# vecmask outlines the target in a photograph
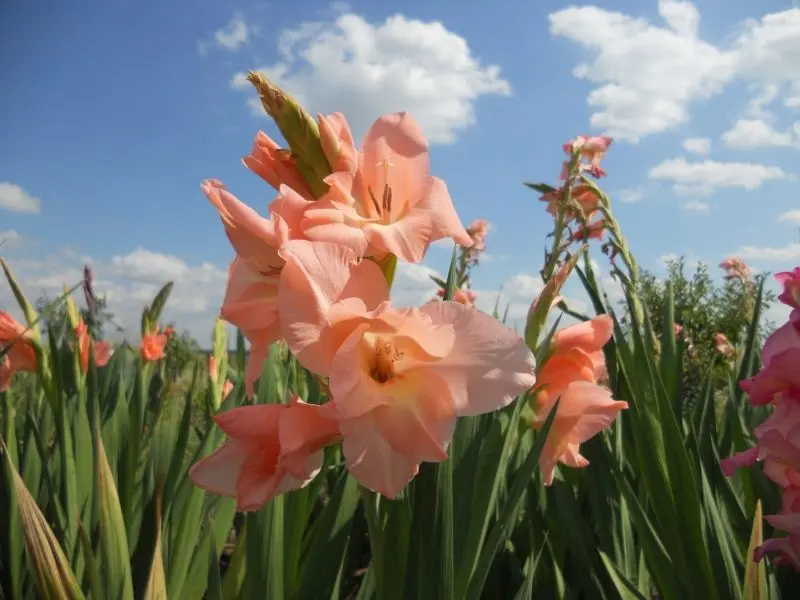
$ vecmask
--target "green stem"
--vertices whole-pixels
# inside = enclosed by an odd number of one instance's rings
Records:
[[[360,485],[359,486],[360,492],[369,534],[372,567],[375,574],[377,599],[380,600],[387,597],[383,588],[385,584],[385,579],[383,575],[383,547],[382,530],[380,520],[378,502],[378,494]]]

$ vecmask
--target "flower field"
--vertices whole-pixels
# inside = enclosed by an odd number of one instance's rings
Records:
[[[34,308],[5,260],[2,267],[24,319],[0,311],[0,599],[433,599],[532,598],[705,600],[794,598],[800,584],[800,269],[775,275],[792,316],[770,332],[763,327],[764,281],[736,257],[722,263],[738,324],[702,333],[670,282],[658,289],[643,276],[603,189],[603,156],[614,149],[611,138],[579,136],[564,144],[561,173],[549,183],[527,183],[542,199],[542,215],[554,224],[540,270],[545,287],[532,301],[523,330],[510,328],[499,305],[492,315],[477,309],[470,281],[487,243],[488,221],[463,224],[444,181],[434,176],[426,138],[410,113],[379,117],[358,144],[342,114],[310,116],[294,99],[256,72],[248,79],[284,138],[285,148],[261,132],[244,162],[275,194],[266,214],[258,214],[217,179],[201,183],[235,252],[210,352],[196,352],[176,369],[174,331],[161,320],[172,287],[168,282],[141,315],[141,342],[114,347],[94,334],[91,318],[97,307],[90,272],[48,307]],[[436,297],[421,306],[397,306],[389,299],[398,262],[418,264],[437,241],[453,245],[452,262]],[[591,301],[593,315],[573,311],[560,294],[568,278],[579,279]],[[603,259],[623,291],[623,303],[610,303],[592,266]],[[236,340],[227,339],[226,322],[238,329]],[[60,326],[49,314],[66,311]]]

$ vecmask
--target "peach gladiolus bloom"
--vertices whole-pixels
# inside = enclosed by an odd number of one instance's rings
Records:
[[[613,400],[610,390],[597,384],[606,374],[603,347],[613,335],[613,320],[607,315],[601,315],[587,322],[571,326],[556,332],[551,343],[551,355],[537,373],[537,384],[535,388],[537,406],[535,428],[542,428],[556,401],[560,398],[559,408],[539,459],[546,486],[552,483],[556,464],[560,463],[580,469],[590,464],[580,453],[580,445],[607,427],[614,421],[621,410],[629,408],[626,402]]]
[[[796,267],[791,271],[778,273],[774,276],[778,283],[783,287],[783,291],[778,297],[779,301],[793,308],[800,308],[800,267]]]
[[[484,219],[476,219],[471,223],[467,229],[467,232],[473,242],[472,248],[475,250],[485,250],[485,239],[488,234],[490,227],[489,222]]]
[[[8,313],[0,310],[0,348],[9,350],[0,361],[0,392],[5,391],[8,387],[14,373],[19,371],[36,372],[37,365],[35,349],[30,341],[31,337],[26,327],[19,323]]]
[[[302,488],[316,476],[323,464],[323,448],[339,438],[335,416],[336,412],[331,403],[322,406],[308,404],[296,397],[287,404],[263,404],[240,407],[215,416],[215,421],[229,438],[220,448],[191,467],[189,474],[195,485],[212,493],[237,499],[237,511],[250,511],[257,510],[276,495]]]
[[[595,177],[599,178],[605,176],[606,172],[599,164],[613,141],[612,137],[602,136],[578,136],[573,140],[564,145],[564,153],[571,154],[576,151],[580,150],[581,157],[589,162],[589,166],[585,168]]]
[[[463,247],[472,247],[472,240],[460,222],[444,182],[429,173],[428,144],[415,120],[405,112],[380,117],[369,129],[358,157],[358,168],[355,173],[345,172],[333,173],[324,180],[331,188],[322,198],[308,207],[302,224],[303,232],[309,239],[338,243],[353,249],[360,256],[372,256],[380,258],[390,253],[407,262],[416,263],[421,261],[430,243],[449,236]]]
[[[283,249],[287,264],[283,272],[280,293],[280,315],[288,345],[303,366],[329,378],[329,390],[334,400],[349,471],[365,486],[389,498],[394,498],[416,474],[420,463],[444,461],[458,416],[483,414],[503,407],[535,383],[535,359],[522,340],[513,332],[488,315],[454,302],[431,302],[418,309],[394,309],[388,301],[388,291],[380,270],[368,261],[359,261],[354,251],[329,243],[292,241]]]
[[[95,360],[95,364],[99,367],[105,366],[111,358],[113,352],[110,344],[105,341],[94,341],[90,336],[87,325],[81,320],[75,330],[80,354],[80,363],[82,372],[86,373],[88,369],[90,344],[93,345],[93,351]]]
[[[681,333],[683,330],[683,326],[679,324],[675,323],[676,324],[673,324],[674,333],[676,337],[679,337]]]
[[[251,345],[245,376],[246,393],[252,397],[254,382],[259,376],[270,345],[281,337],[278,319],[278,285],[284,262],[277,251],[284,242],[299,234],[298,225],[307,202],[285,184],[280,189],[280,194],[270,206],[270,219],[264,218],[229,192],[219,180],[208,180],[202,183],[202,190],[219,212],[227,236],[237,254],[229,268],[228,283],[221,311],[221,317],[241,330]]]
[[[358,157],[351,131],[345,117],[342,113],[333,113],[328,115],[318,114],[318,121],[321,145],[332,172],[356,172],[358,165]]]
[[[475,301],[477,298],[477,294],[471,290],[467,289],[459,289],[454,290],[452,301],[471,307],[474,306]],[[440,288],[437,292],[437,296],[442,297],[444,296],[444,290]]]
[[[716,351],[723,355],[727,357],[732,356],[735,352],[735,350],[728,340],[725,335],[721,333],[717,333],[715,336],[715,347]]]
[[[156,361],[165,358],[165,349],[168,342],[168,337],[163,333],[149,333],[142,337],[140,348],[141,357],[146,361]]]

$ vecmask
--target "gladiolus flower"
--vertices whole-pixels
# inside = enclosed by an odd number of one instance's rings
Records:
[[[167,336],[162,333],[151,333],[144,336],[141,341],[140,351],[142,358],[146,361],[156,361],[165,358],[165,349],[168,342]]]
[[[303,232],[309,239],[339,243],[352,249],[360,256],[372,256],[380,258],[390,253],[407,262],[417,263],[421,261],[430,243],[449,236],[464,248],[472,246],[472,240],[459,221],[445,184],[442,180],[429,176],[428,144],[416,122],[406,112],[380,117],[369,129],[358,157],[357,173],[344,172],[334,173],[324,180],[330,187],[328,193],[307,208],[302,225]]]
[[[226,381],[222,389],[222,398],[223,400],[227,398],[227,397],[233,389],[234,385],[231,380],[226,380]]]
[[[284,262],[278,251],[281,245],[293,237],[299,236],[299,222],[307,202],[294,191],[285,185],[281,187],[279,195],[271,205],[269,219],[262,217],[226,190],[222,183],[216,180],[207,180],[202,185],[203,191],[219,212],[227,235],[236,253],[236,257],[229,266],[228,284],[221,311],[222,318],[239,328],[250,342],[251,348],[245,375],[246,393],[252,397],[254,381],[260,376],[262,364],[268,354],[269,346],[280,338],[280,327],[277,314],[278,310],[277,292],[280,275]]]
[[[489,222],[484,219],[475,219],[466,230],[473,242],[472,250],[480,251],[485,249],[485,240],[490,228]]]
[[[303,488],[317,475],[323,464],[323,448],[338,439],[339,434],[332,403],[320,406],[308,404],[296,397],[287,404],[263,404],[240,407],[215,416],[216,423],[227,435],[229,440],[213,453],[191,467],[189,474],[195,485],[212,493],[236,499],[239,512],[257,510],[276,495]]]
[[[75,330],[75,333],[78,340],[78,345],[80,356],[80,363],[82,372],[86,373],[88,369],[90,344],[93,345],[95,364],[99,367],[105,366],[110,359],[113,352],[109,343],[105,341],[94,341],[90,336],[87,325],[81,320]]]
[[[313,196],[307,183],[298,169],[295,158],[289,150],[281,149],[278,144],[263,132],[258,132],[251,153],[242,159],[243,164],[277,190],[283,185],[288,186],[305,198],[311,200]]]
[[[800,390],[800,373],[796,367],[800,362],[800,310],[796,310],[791,313],[789,321],[772,333],[765,343],[761,353],[762,369],[751,378],[740,382],[740,387],[749,397],[752,404],[757,405],[769,404],[781,392],[792,389]]]
[[[741,259],[735,258],[727,258],[718,265],[718,266],[726,272],[724,279],[727,280],[739,279],[743,282],[749,279],[749,269],[745,263]]]
[[[585,226],[582,226],[573,233],[571,239],[573,241],[584,241],[590,239],[596,239],[601,240],[605,231],[606,225],[605,219],[600,219]]]
[[[789,565],[800,571],[800,513],[796,513],[771,515],[764,518],[775,528],[790,534],[788,536],[770,539],[766,541],[755,550],[754,559],[759,562],[765,555],[773,555],[773,563],[777,566]]]
[[[537,374],[537,384],[534,390],[537,405],[535,427],[541,429],[557,399],[561,399],[557,413],[540,458],[540,466],[547,486],[552,483],[556,464],[560,463],[577,468],[584,468],[590,463],[579,453],[580,445],[610,425],[616,418],[620,411],[628,407],[627,403],[613,399],[609,390],[599,385],[598,381],[605,377],[605,362],[602,348],[613,335],[613,320],[607,315],[601,315],[589,321],[557,331],[551,343],[552,353]]]
[[[452,301],[471,307],[474,306],[475,301],[477,298],[477,294],[471,290],[467,289],[459,289],[454,290]],[[442,297],[444,296],[444,290],[440,288],[437,292],[437,296]]]
[[[589,171],[595,178],[605,177],[606,173],[599,164],[613,141],[612,138],[604,136],[578,136],[573,140],[564,145],[564,152],[570,155],[580,150],[581,158],[589,162],[588,167],[582,167]]]
[[[791,271],[778,273],[774,277],[783,288],[782,292],[778,297],[779,301],[793,308],[800,308],[800,267],[797,267]]]
[[[717,333],[715,336],[715,347],[716,351],[723,355],[727,357],[732,356],[735,352],[735,350],[728,340],[725,335],[721,333]]]
[[[357,170],[358,162],[358,157],[351,131],[344,115],[340,113],[333,113],[329,115],[318,114],[318,118],[321,146],[331,168],[332,172],[349,172],[353,173]]]
[[[683,326],[679,324],[676,323],[673,325],[675,337],[679,337],[681,333],[683,330]]]
[[[375,305],[385,291],[385,282],[379,269],[365,260],[359,263],[355,252],[334,244],[293,241],[283,248],[287,264],[282,276],[280,295],[280,314],[289,347],[303,366],[329,378],[329,387],[335,403],[348,469],[363,485],[393,499],[416,474],[420,463],[444,461],[458,416],[483,414],[503,407],[535,383],[533,356],[519,337],[487,314],[454,302],[431,302],[418,309],[394,309],[387,300]]]
[[[0,393],[8,388],[12,377],[15,372],[35,372],[37,367],[36,353],[31,341],[32,337],[25,326],[19,323],[8,313],[0,310],[0,349],[7,349],[6,353],[0,361]]]

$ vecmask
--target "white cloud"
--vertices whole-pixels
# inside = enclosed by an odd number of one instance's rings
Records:
[[[214,46],[232,52],[236,52],[248,43],[253,32],[253,28],[248,25],[242,14],[237,12],[228,24],[214,32],[212,36],[207,40],[203,40],[198,43],[198,51],[201,55],[205,55],[212,46]]]
[[[453,143],[457,133],[475,122],[474,102],[486,94],[509,95],[512,90],[496,65],[483,66],[472,53],[465,39],[450,31],[441,22],[425,22],[396,15],[375,26],[356,14],[342,14],[333,22],[308,22],[282,33],[278,46],[281,62],[259,69],[294,96],[311,112],[344,112],[358,138],[379,115],[405,110],[416,116],[431,143]],[[233,87],[243,87],[244,73],[237,73],[232,80]],[[250,104],[263,114],[258,104],[251,99]]]
[[[186,274],[188,270],[186,263],[177,257],[161,254],[140,247],[125,256],[112,256],[111,263],[120,275],[124,274],[132,278],[147,281],[162,281],[179,278]]]
[[[40,213],[41,209],[41,203],[40,199],[30,195],[20,186],[3,180],[0,184],[0,210],[7,210],[12,212],[36,214]]]
[[[742,246],[732,254],[744,260],[759,261],[794,262],[800,261],[800,243],[790,243],[785,246],[778,248],[747,246]]]
[[[397,268],[391,294],[392,303],[400,307],[418,306],[435,297],[438,287],[430,276],[442,277],[438,272],[422,264],[414,264],[398,261]]]
[[[574,76],[598,85],[588,96],[588,103],[594,110],[590,122],[593,127],[617,138],[635,143],[646,136],[676,127],[688,121],[688,107],[694,100],[708,98],[720,91],[734,75],[734,57],[697,38],[699,15],[691,3],[662,0],[658,2],[659,13],[666,23],[666,27],[655,26],[642,19],[603,9],[596,6],[570,7],[550,14],[550,32],[579,44],[592,55],[592,61],[581,63],[574,69]]]
[[[10,249],[11,248],[18,247],[22,243],[23,239],[21,235],[17,231],[13,230],[7,230],[5,231],[0,231],[0,248]]]
[[[581,45],[592,58],[574,68],[574,75],[596,85],[587,98],[593,110],[591,125],[620,139],[635,143],[645,136],[672,129],[688,121],[688,109],[693,102],[710,98],[735,80],[747,83],[753,96],[746,111],[747,120],[762,120],[772,116],[767,107],[780,98],[786,107],[800,107],[800,35],[800,9],[792,8],[746,21],[739,25],[727,46],[716,46],[701,39],[698,34],[700,16],[693,3],[674,0],[658,0],[658,11],[664,25],[594,6],[569,7],[550,14],[550,32]]]
[[[639,188],[630,188],[621,190],[617,194],[617,199],[622,203],[638,203],[644,198],[645,194],[643,189]]]
[[[683,211],[698,214],[704,215],[710,213],[711,208],[709,204],[704,202],[698,201],[686,201],[681,207]]]
[[[711,146],[711,140],[708,138],[698,137],[686,138],[682,144],[684,149],[688,152],[696,154],[706,155],[710,152]]]
[[[796,137],[790,132],[780,132],[776,130],[766,121],[759,119],[740,119],[735,124],[733,128],[723,134],[722,138],[727,146],[738,148],[783,147],[790,146],[797,143]]]
[[[778,167],[751,163],[721,162],[707,160],[691,163],[682,157],[666,160],[650,170],[648,176],[653,179],[672,181],[676,192],[686,194],[708,195],[721,188],[741,188],[752,190],[759,188],[764,182],[789,178],[789,174]]]
[[[794,224],[800,224],[800,210],[795,209],[786,212],[782,214],[778,217],[778,222],[786,222]]]

